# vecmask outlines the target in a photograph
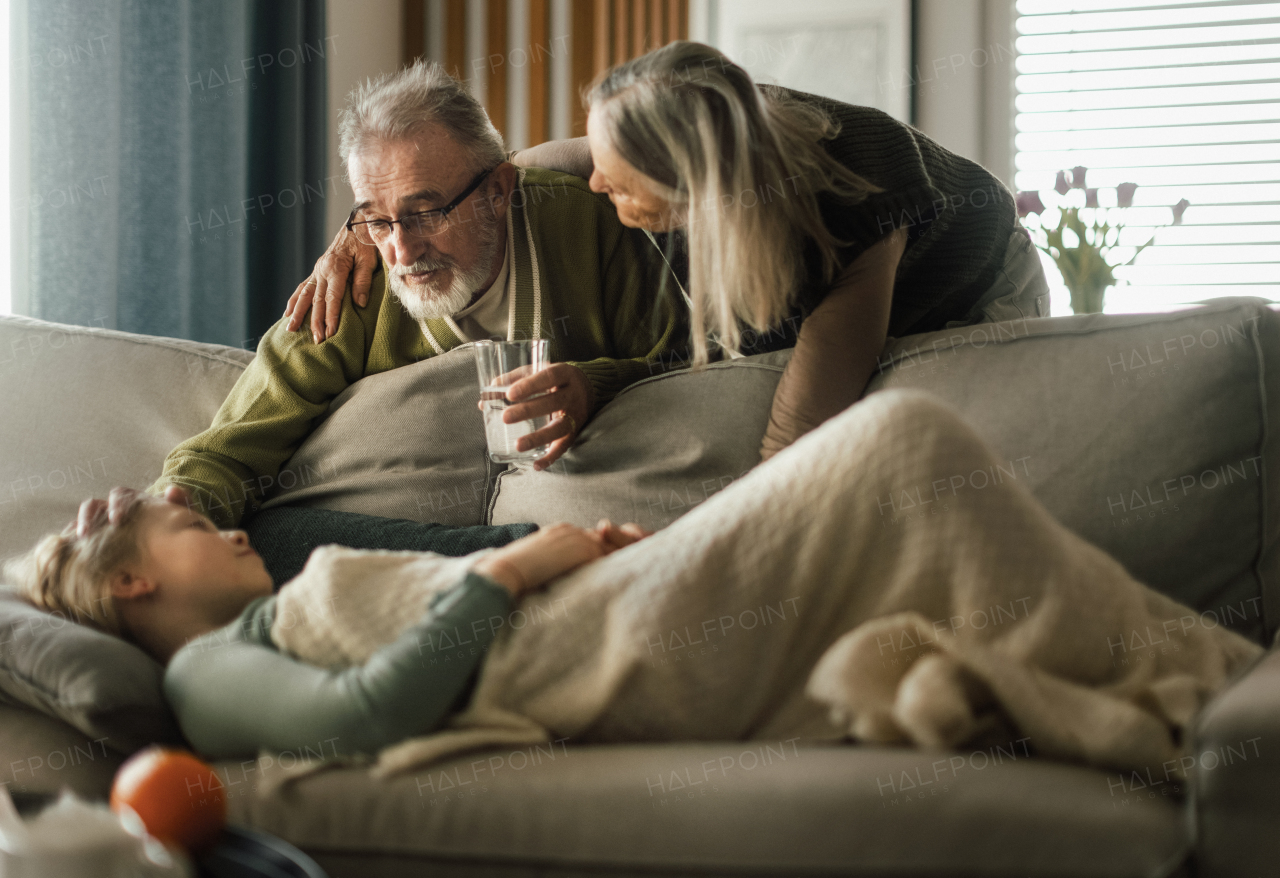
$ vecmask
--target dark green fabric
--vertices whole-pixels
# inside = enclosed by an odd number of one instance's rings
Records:
[[[259,512],[242,525],[278,588],[301,572],[311,552],[319,546],[333,544],[359,549],[375,549],[409,551],[427,551],[448,556],[461,556],[484,548],[501,546],[537,530],[537,524],[456,527],[321,509],[282,507]]]

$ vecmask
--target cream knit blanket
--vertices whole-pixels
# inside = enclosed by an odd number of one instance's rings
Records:
[[[886,390],[852,407],[656,535],[565,576],[521,604],[522,625],[507,624],[489,651],[470,706],[446,730],[389,747],[380,754],[376,773],[393,774],[477,748],[569,738],[572,742],[843,738],[946,749],[1011,729],[1039,754],[1119,769],[1158,767],[1179,757],[1185,729],[1208,698],[1263,651],[1223,628],[1203,628],[1196,613],[1135,582],[1116,561],[1059,525],[1025,490],[1023,462],[1000,460],[959,417],[931,396]],[[335,614],[302,639],[282,636],[294,653],[321,664],[362,660],[375,639],[384,643],[424,604],[361,598],[385,587],[420,589],[401,576],[381,582],[362,574],[350,601],[319,576],[289,584],[297,615],[313,619],[324,600]],[[436,587],[458,581],[466,559],[418,558],[421,570],[447,571]],[[345,644],[344,633],[390,611],[396,621],[362,631],[358,648]],[[1164,650],[1136,650],[1154,631],[1170,643]]]
[[[302,572],[278,591],[271,638],[277,649],[316,666],[337,668],[364,663],[376,649],[395,640],[404,630],[424,616],[434,596],[460,583],[476,560],[493,549],[484,549],[463,557],[450,557],[426,552],[357,550],[333,545],[313,550]]]

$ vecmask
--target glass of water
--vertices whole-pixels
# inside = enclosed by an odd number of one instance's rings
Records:
[[[549,447],[545,445],[522,451],[517,451],[517,440],[546,426],[550,419],[544,416],[509,424],[502,421],[504,411],[511,405],[506,398],[506,392],[512,384],[547,367],[548,340],[527,341],[479,341],[475,343],[475,354],[481,391],[480,397],[490,460],[500,463],[530,462],[544,455]]]

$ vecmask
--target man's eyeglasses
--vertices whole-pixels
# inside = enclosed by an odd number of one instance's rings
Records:
[[[475,191],[495,168],[490,168],[473,179],[463,192],[443,207],[406,215],[398,220],[379,219],[360,221],[356,220],[356,211],[352,212],[345,227],[364,244],[375,245],[385,242],[392,236],[395,224],[400,224],[408,235],[420,238],[430,237],[442,233],[450,226],[449,215]]]

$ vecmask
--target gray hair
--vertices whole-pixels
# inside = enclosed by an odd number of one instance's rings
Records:
[[[339,121],[339,153],[344,165],[352,155],[363,152],[369,144],[401,141],[411,138],[426,126],[439,125],[462,147],[473,161],[475,173],[496,166],[507,159],[503,139],[479,102],[438,64],[419,60],[409,67],[364,83],[352,92]]]

